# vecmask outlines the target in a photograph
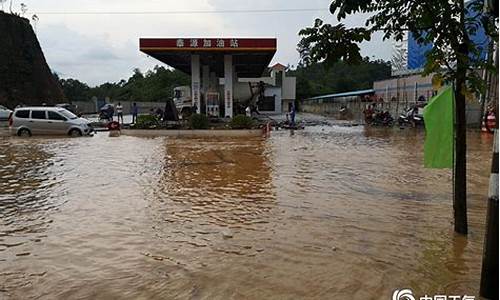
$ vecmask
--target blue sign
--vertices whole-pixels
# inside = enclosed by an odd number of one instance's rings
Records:
[[[416,40],[413,34],[410,32],[408,36],[408,69],[411,70],[416,69],[420,69],[424,67],[426,62],[426,55],[432,48],[432,43],[426,44],[419,44]],[[488,45],[490,40],[488,36],[486,35],[485,30],[482,26],[479,26],[475,33],[469,37],[476,46],[480,52],[479,57],[480,60],[485,60],[487,57]],[[478,13],[471,11],[467,11],[466,16],[471,17]],[[472,54],[470,58],[474,58]],[[476,17],[480,19],[480,16]]]

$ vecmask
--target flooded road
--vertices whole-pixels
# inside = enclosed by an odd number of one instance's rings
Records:
[[[315,126],[299,132],[277,131],[268,139],[193,139],[110,137],[102,133],[92,138],[39,138],[25,139],[0,137],[0,299],[391,299],[394,288],[412,288],[416,295],[444,293],[478,295],[492,137],[469,133],[469,211],[470,233],[468,239],[453,234],[451,172],[447,170],[427,170],[422,167],[423,132],[365,128],[361,127]]]

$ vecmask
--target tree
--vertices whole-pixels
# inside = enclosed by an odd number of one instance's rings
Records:
[[[131,78],[130,77],[129,81],[133,81],[140,80],[144,78],[144,76],[139,68],[134,68],[133,70],[133,74]]]
[[[59,81],[65,94],[69,101],[89,101],[94,96],[101,98],[109,97],[114,100],[119,101],[150,101],[154,102],[158,101],[163,102],[172,97],[174,87],[184,85],[190,85],[190,80],[189,76],[181,72],[157,66],[152,70],[148,70],[145,75],[137,68],[133,70],[133,73],[127,81],[123,79],[115,83],[105,83],[95,87],[90,87],[86,84],[74,79],[60,79]]]
[[[358,65],[349,65],[342,61],[335,63],[329,67],[322,63],[314,63],[307,65],[300,64],[294,69],[288,70],[287,75],[296,77],[297,81],[297,99],[302,100],[314,96],[325,94],[337,93],[363,89],[370,89],[373,85],[373,81],[390,78],[391,70],[389,63],[380,60],[370,61],[366,56]]]
[[[89,100],[91,96],[89,95],[90,89],[87,85],[77,80],[73,79],[60,79],[59,81],[66,97],[68,99],[71,101],[87,101]]]
[[[26,4],[25,3],[21,3],[20,6],[21,12],[21,16],[22,14],[23,18],[28,9]]]
[[[471,41],[471,37],[482,25],[490,38],[497,40],[498,30],[495,16],[481,13],[483,8],[483,0],[473,0],[465,4],[463,0],[446,1],[426,0],[413,1],[403,0],[334,0],[330,6],[330,12],[336,15],[338,21],[342,21],[349,15],[357,13],[369,13],[364,27],[348,28],[342,23],[336,25],[326,24],[318,18],[312,27],[303,29],[299,33],[302,38],[298,45],[302,61],[307,64],[313,62],[324,61],[328,64],[343,60],[349,63],[358,63],[361,59],[359,44],[364,41],[369,41],[375,32],[383,32],[385,40],[391,38],[401,42],[406,32],[411,32],[420,44],[432,44],[432,48],[428,54],[424,74],[436,73],[446,81],[455,84],[456,118],[454,185],[454,203],[455,231],[462,234],[467,234],[466,192],[466,128],[465,105],[466,93],[481,91],[485,84],[479,76],[478,68],[494,69],[480,58],[481,49]]]

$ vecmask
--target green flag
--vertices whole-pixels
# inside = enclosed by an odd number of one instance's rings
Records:
[[[427,168],[453,168],[454,124],[454,95],[452,86],[442,89],[436,96],[432,98],[424,109],[423,115],[425,124],[426,134],[424,149],[424,166]]]

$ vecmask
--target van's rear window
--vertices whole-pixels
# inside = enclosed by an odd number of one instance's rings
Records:
[[[16,110],[15,116],[18,118],[29,118],[29,110],[18,110],[17,112]]]

